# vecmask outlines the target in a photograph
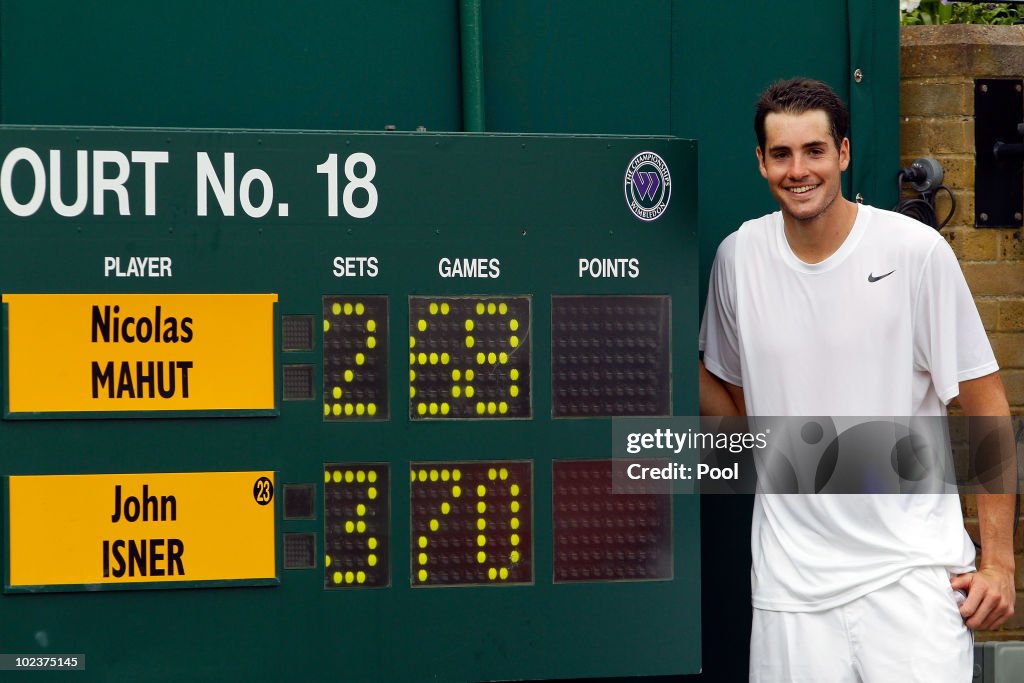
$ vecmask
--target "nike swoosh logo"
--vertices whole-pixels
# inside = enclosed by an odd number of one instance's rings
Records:
[[[868,282],[875,282],[889,276],[895,272],[894,270],[882,275],[877,277],[869,273]]]

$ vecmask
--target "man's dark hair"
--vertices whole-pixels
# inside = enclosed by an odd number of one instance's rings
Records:
[[[762,92],[757,103],[754,124],[759,147],[764,154],[765,150],[765,119],[769,113],[801,114],[808,111],[821,110],[825,112],[829,120],[831,133],[837,149],[847,134],[849,123],[849,114],[843,102],[828,85],[820,81],[804,78],[794,78],[772,83]]]

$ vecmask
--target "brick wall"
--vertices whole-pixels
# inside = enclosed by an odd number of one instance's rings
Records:
[[[951,221],[942,231],[958,257],[975,299],[998,361],[1013,415],[1024,415],[1024,230],[1016,229],[974,228],[974,78],[1024,78],[1024,26],[947,25],[902,27],[901,34],[901,160],[905,167],[918,157],[932,156],[942,163],[945,173],[944,183],[955,193],[957,208]],[[998,632],[977,633],[979,640],[1024,640],[1024,520],[1015,534],[1018,597],[1015,616]],[[964,512],[968,530],[978,540],[977,508],[972,496],[964,496]],[[940,220],[948,214],[950,203],[942,194],[935,207]]]

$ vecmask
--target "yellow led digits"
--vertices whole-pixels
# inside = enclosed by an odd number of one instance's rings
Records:
[[[361,297],[357,299],[340,296],[325,296],[323,302],[324,325],[323,350],[323,396],[338,401],[345,397],[353,396],[361,399],[355,403],[336,403],[324,411],[324,421],[378,420],[388,418],[387,381],[387,330],[388,298],[384,296]],[[371,403],[375,409],[368,410]]]
[[[529,484],[532,480],[531,463],[518,461],[493,462],[431,463],[412,466],[410,495],[413,533],[410,538],[410,560],[413,586],[492,585],[496,582],[515,583],[533,583],[533,571],[529,540],[531,495]],[[450,473],[449,479],[459,481],[472,494],[471,501],[462,502],[460,484],[445,481],[444,473]],[[440,471],[436,479],[428,474],[425,480],[418,473]],[[511,502],[519,503],[515,515],[509,513]],[[517,486],[517,498],[512,500],[511,487]]]
[[[380,587],[390,585],[388,561],[389,500],[385,497],[378,497],[376,485],[387,485],[388,468],[386,464],[362,464],[324,465],[324,512],[325,588]]]
[[[409,298],[409,322],[410,348],[415,347],[419,352],[410,357],[410,366],[448,366],[443,373],[418,371],[410,375],[409,417],[414,420],[531,418],[532,414],[529,379],[531,355],[525,329],[530,316],[531,300],[529,296],[500,296],[435,297],[413,296]],[[448,321],[434,318],[438,313],[452,316]],[[430,397],[423,408],[419,407],[423,397]],[[513,394],[510,389],[514,381],[518,388]],[[437,403],[436,409],[431,409],[431,403]]]

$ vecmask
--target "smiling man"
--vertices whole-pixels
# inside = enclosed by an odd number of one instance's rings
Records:
[[[970,292],[951,250],[939,233],[909,218],[845,200],[840,177],[850,164],[847,109],[828,85],[804,78],[774,83],[762,93],[755,112],[756,160],[781,211],[745,223],[721,244],[713,267],[701,339],[702,414],[721,414],[732,410],[766,416],[942,416],[955,396],[968,415],[1009,415],[997,366]],[[815,683],[869,681],[969,682],[972,677],[972,628],[994,628],[1013,613],[1012,495],[978,496],[984,560],[976,571],[974,548],[964,529],[957,495],[757,495],[752,525],[752,585],[754,610],[750,662],[750,681],[806,681]]]

